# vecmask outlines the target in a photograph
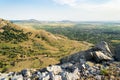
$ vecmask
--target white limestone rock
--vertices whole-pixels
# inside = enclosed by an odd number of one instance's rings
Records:
[[[61,72],[62,72],[62,70],[60,66],[56,65],[51,65],[53,66],[50,66],[46,68],[48,70],[46,71],[53,72],[54,75],[55,73],[55,75]]]

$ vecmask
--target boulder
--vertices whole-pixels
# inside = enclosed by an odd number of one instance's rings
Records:
[[[113,60],[114,59],[106,55],[100,51],[96,51],[94,52],[93,53],[93,57],[96,62],[105,61]]]
[[[114,56],[113,55],[107,43],[108,42],[102,41],[101,42],[97,44],[94,48],[99,49],[98,51],[102,51],[106,56],[110,57]]]

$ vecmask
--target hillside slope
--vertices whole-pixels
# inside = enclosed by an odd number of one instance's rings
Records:
[[[59,59],[69,54],[70,54],[83,50],[87,49],[92,45],[86,42],[80,42],[72,40],[70,40],[66,37],[59,35],[54,35],[50,33],[43,30],[36,30],[28,28],[23,28],[12,23],[6,20],[2,19],[0,19],[0,69],[2,72],[7,71],[18,71],[24,68],[42,68],[51,64],[55,64],[59,62]]]

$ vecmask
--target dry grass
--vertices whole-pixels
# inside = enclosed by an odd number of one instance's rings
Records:
[[[12,41],[6,42],[2,41],[2,43],[0,43],[0,50],[1,48],[1,51],[4,46],[9,48],[10,49],[5,49],[3,50],[7,52],[7,56],[6,53],[3,57],[3,55],[0,55],[0,62],[3,59],[7,60],[9,67],[7,67],[8,69],[8,71],[18,71],[25,68],[42,68],[47,66],[51,64],[55,64],[59,62],[59,59],[67,55],[75,53],[82,50],[86,50],[86,49],[90,48],[91,44],[90,44],[86,42],[80,42],[72,40],[69,40],[67,37],[59,35],[54,35],[49,32],[48,32],[44,30],[37,30],[30,28],[26,28],[20,27],[9,22],[5,22],[7,21],[3,22],[6,23],[15,29],[20,30],[22,29],[23,30],[23,34],[26,33],[30,32],[32,34],[28,36],[28,40],[23,41],[15,44],[11,42]],[[8,57],[9,53],[15,54],[18,56],[14,58],[12,58]],[[11,62],[15,62],[15,65],[13,66],[10,65]],[[36,35],[38,35],[41,37],[36,37]],[[69,24],[65,24],[63,25],[67,25]],[[42,64],[40,63],[41,61],[42,63]],[[55,23],[54,25],[56,26]],[[6,25],[5,23],[4,25]],[[15,51],[14,49],[15,47]],[[14,52],[11,52],[12,51]]]
[[[47,66],[52,64],[56,64],[60,62],[58,61],[53,58],[46,57],[43,55],[37,55],[39,56],[27,57],[23,59],[22,58],[20,62],[16,62],[15,66],[10,67],[8,70],[8,72],[13,71],[22,71],[20,70],[28,68],[31,69],[31,68],[38,69],[43,68]]]

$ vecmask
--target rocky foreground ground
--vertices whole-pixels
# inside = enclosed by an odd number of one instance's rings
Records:
[[[86,51],[81,52],[73,54],[62,59],[61,58],[61,63],[55,65],[51,65],[43,69],[38,70],[30,69],[26,69],[20,71],[22,72],[14,72],[4,73],[0,73],[0,80],[120,80],[120,61],[115,61],[118,60],[119,60],[120,57],[117,56],[118,59],[116,59],[115,54],[112,54],[112,53],[109,48],[107,43],[103,41],[104,42],[102,42],[98,44],[94,47]]]

